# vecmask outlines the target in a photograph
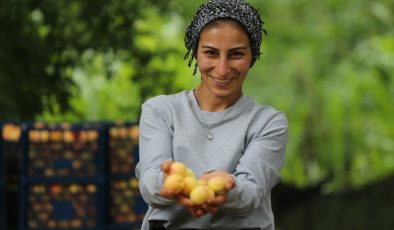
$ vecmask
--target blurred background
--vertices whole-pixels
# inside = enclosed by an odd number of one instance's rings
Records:
[[[186,52],[183,41],[184,31],[198,7],[204,0],[187,1],[123,0],[118,1],[92,0],[1,0],[0,5],[0,117],[2,133],[0,153],[0,229],[137,229],[146,207],[140,198],[133,168],[138,159],[138,121],[141,103],[152,96],[173,93],[197,87],[199,79],[183,58]],[[286,113],[289,120],[289,141],[282,182],[273,189],[272,199],[277,230],[374,229],[392,229],[394,203],[394,2],[390,0],[323,0],[319,1],[287,0],[265,1],[249,0],[260,11],[269,35],[263,37],[261,58],[251,70],[243,91],[262,104],[269,104]]]

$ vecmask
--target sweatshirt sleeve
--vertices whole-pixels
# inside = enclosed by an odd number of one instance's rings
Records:
[[[282,179],[279,172],[284,160],[286,149],[288,130],[288,122],[284,113],[278,112],[271,117],[267,123],[261,130],[248,144],[235,170],[234,175],[236,184],[234,188],[229,191],[227,202],[221,208],[222,211],[238,216],[246,216],[260,206],[262,202],[266,202],[267,198],[270,194],[270,190]]]
[[[164,179],[164,174],[160,168],[160,164],[167,160],[172,159],[172,137],[173,135],[171,127],[166,120],[164,114],[152,103],[148,101],[142,107],[142,111],[140,119],[139,159],[140,159],[136,167],[136,175],[139,180],[139,188],[143,198],[151,207],[158,208],[164,208],[170,206],[176,202],[173,199],[165,198],[159,195],[160,189]]]

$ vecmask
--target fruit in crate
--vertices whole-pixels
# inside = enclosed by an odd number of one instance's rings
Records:
[[[125,127],[120,127],[119,130],[119,136],[121,139],[125,139],[127,136],[127,128]]]
[[[96,193],[97,189],[95,184],[88,184],[86,188],[87,192],[90,193]]]
[[[48,130],[41,130],[40,132],[39,130],[40,136],[40,141],[43,142],[48,142],[50,137],[49,132]]]
[[[8,141],[12,141],[16,142],[19,141],[21,134],[21,128],[15,125],[11,124],[6,124],[3,126],[3,130],[2,135],[4,140]]]
[[[29,134],[29,141],[34,142],[38,142],[40,139],[39,135],[39,131],[35,130],[30,130],[28,136]]]
[[[138,140],[139,138],[139,127],[137,126],[131,126],[129,129],[129,138],[132,140]]]
[[[62,132],[58,130],[53,130],[51,131],[50,132],[50,140],[54,142],[57,142],[61,141],[62,137]]]
[[[131,188],[136,189],[139,187],[139,183],[137,179],[135,178],[131,178],[133,179],[130,179],[129,183]]]
[[[50,190],[52,194],[60,194],[62,192],[62,188],[61,185],[57,184],[53,184],[50,186]]]
[[[110,138],[113,139],[117,139],[119,136],[119,129],[116,127],[112,127],[109,131]]]
[[[80,189],[78,185],[76,184],[71,184],[69,187],[69,192],[72,194],[77,194],[78,193]]]
[[[74,140],[75,142],[75,138],[72,132],[73,131],[67,130],[66,129],[63,133],[63,138],[64,142],[69,143],[73,142]]]
[[[88,137],[89,141],[93,142],[97,140],[99,135],[98,131],[96,130],[91,130],[89,131],[88,132]]]

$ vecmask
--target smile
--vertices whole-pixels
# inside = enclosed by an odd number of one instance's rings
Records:
[[[212,77],[210,77],[214,80],[213,81],[223,84],[227,84],[231,82],[231,79],[220,79]]]

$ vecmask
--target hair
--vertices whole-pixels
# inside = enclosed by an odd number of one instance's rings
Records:
[[[202,30],[208,25],[220,19],[228,20],[228,19],[236,21],[245,31],[247,33],[250,40],[252,52],[252,58],[251,67],[261,57],[260,49],[262,38],[262,33],[268,34],[264,28],[263,29],[264,24],[257,9],[244,0],[210,0],[201,5],[194,16],[189,26],[187,27],[185,37],[185,44],[187,51],[185,59],[189,58],[188,66],[190,67],[197,54],[197,49],[200,35]],[[196,62],[193,74],[194,76],[197,71],[197,64]]]

